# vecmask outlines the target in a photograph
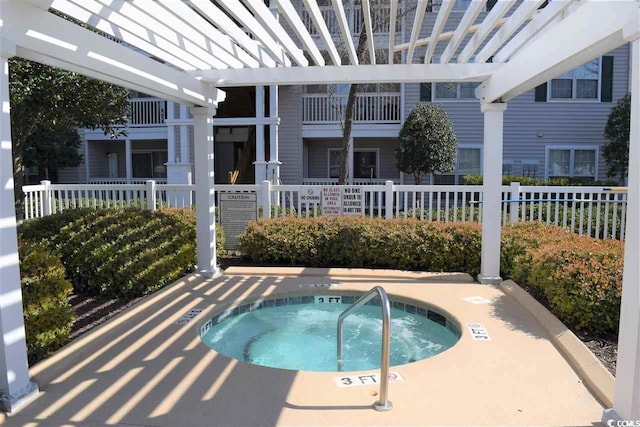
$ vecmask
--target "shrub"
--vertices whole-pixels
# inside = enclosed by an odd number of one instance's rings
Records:
[[[581,332],[587,332],[595,336],[613,334],[617,333],[620,311],[624,251],[622,242],[611,240],[599,240],[582,236],[574,236],[559,243],[549,243],[532,252],[531,273],[527,283],[536,288],[543,294],[552,312],[570,327]]]
[[[513,182],[518,182],[522,186],[606,186],[615,186],[620,184],[614,180],[596,181],[591,178],[579,177],[557,178],[552,178],[548,180],[541,179],[524,176],[512,175],[502,175],[502,185],[509,185]],[[482,185],[483,181],[483,175],[466,175],[463,177],[465,185]]]
[[[30,362],[34,362],[43,358],[68,342],[72,325],[75,319],[75,314],[68,301],[70,295],[72,291],[72,286],[65,278],[65,272],[59,256],[41,244],[29,242],[21,242],[19,247],[20,257],[21,282],[28,357]]]
[[[479,225],[472,223],[444,223],[408,220],[350,217],[329,217],[307,218],[284,217],[250,223],[239,238],[239,251],[256,262],[298,264],[313,266],[385,267],[437,271],[465,271],[475,275],[479,272],[481,235]]]

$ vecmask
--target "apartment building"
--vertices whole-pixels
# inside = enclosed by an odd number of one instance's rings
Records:
[[[312,85],[307,86],[251,87],[226,88],[227,98],[219,107],[214,123],[216,183],[251,183],[269,179],[287,184],[336,182],[342,135],[342,125],[348,90],[348,85]],[[599,180],[607,179],[603,154],[605,126],[609,112],[629,90],[629,46],[625,45],[560,76],[510,101],[505,112],[503,173],[541,178],[572,177]],[[355,183],[381,182],[387,180],[410,184],[413,180],[396,169],[394,152],[398,145],[398,134],[403,122],[418,102],[428,102],[440,105],[452,120],[459,144],[455,173],[433,174],[426,183],[444,184],[463,183],[463,175],[482,173],[483,142],[483,116],[474,93],[477,82],[464,83],[380,84],[359,85],[355,107],[350,162],[350,179]],[[193,131],[188,107],[134,93],[130,122],[125,136],[110,141],[100,130],[81,130],[84,161],[79,168],[58,171],[58,182],[87,182],[91,183],[136,182],[152,179],[162,182],[192,183]],[[388,6],[383,3],[373,6],[374,43],[379,53],[378,63],[388,62]],[[406,44],[410,40],[416,0],[408,0],[401,3],[396,28],[396,45]],[[340,30],[330,0],[318,1],[328,28],[338,39]],[[470,0],[457,0],[443,31],[454,31]],[[358,3],[346,9],[349,26],[356,40],[363,20]],[[418,40],[428,38],[436,19],[438,4],[428,6]],[[462,51],[447,52],[447,43],[439,42],[432,53],[431,62],[437,62],[442,55],[470,55]],[[301,18],[313,36],[318,36],[313,23],[299,1]],[[423,62],[427,47],[419,45],[411,54],[415,63]],[[488,12],[483,10],[475,21],[480,23]],[[517,1],[506,16],[517,8]],[[489,10],[495,2],[486,2]]]

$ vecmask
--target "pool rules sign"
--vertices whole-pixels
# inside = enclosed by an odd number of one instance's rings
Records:
[[[362,216],[364,210],[363,205],[362,188],[358,186],[331,186],[322,188],[322,214],[330,216],[350,215],[357,216]]]
[[[219,196],[219,213],[220,223],[223,228],[225,236],[225,250],[235,250],[238,242],[238,235],[243,232],[248,222],[257,220],[257,193],[221,193]]]

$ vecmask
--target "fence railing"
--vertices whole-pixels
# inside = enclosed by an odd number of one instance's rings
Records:
[[[578,234],[601,238],[624,239],[627,198],[626,187],[589,187],[521,186],[517,183],[502,187],[502,224],[537,221],[566,228]],[[413,218],[422,220],[452,222],[482,222],[483,186],[431,185],[397,185],[392,180],[384,183],[370,183],[344,187],[357,190],[356,207],[343,214],[387,218]],[[70,209],[83,207],[106,208],[134,207],[153,210],[176,207],[193,207],[195,202],[195,185],[159,184],[151,180],[143,184],[53,184],[43,180],[40,185],[23,186],[25,219],[37,218]],[[301,217],[315,217],[323,214],[322,191],[328,188],[342,192],[343,188],[331,182],[324,182],[312,185],[273,185],[268,181],[255,185],[215,185],[216,204],[221,193],[257,193],[260,217],[269,218],[290,215]]]
[[[166,101],[164,100],[153,98],[133,98],[129,100],[130,106],[129,127],[144,127],[161,126],[165,124],[166,114]]]
[[[384,93],[357,93],[354,108],[354,122],[382,123],[400,123],[401,101],[401,93],[391,92]],[[348,96],[340,94],[303,94],[303,123],[332,123],[339,122],[345,115],[347,100]]]

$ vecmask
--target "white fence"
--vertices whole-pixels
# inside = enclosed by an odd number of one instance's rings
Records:
[[[166,101],[164,100],[153,98],[134,98],[129,101],[130,105],[129,126],[132,127],[144,127],[161,126],[165,124],[166,114]]]
[[[599,238],[624,239],[627,197],[625,187],[582,187],[524,186],[514,183],[502,188],[503,201],[502,224],[518,222],[538,221],[567,228],[574,232]],[[70,209],[83,207],[110,208],[136,207],[152,210],[175,207],[193,207],[195,198],[195,185],[158,184],[154,181],[148,181],[144,184],[120,184],[104,185],[82,184],[51,184],[44,180],[40,185],[25,186],[25,219],[37,218]],[[370,217],[414,219],[450,222],[482,222],[483,186],[428,185],[397,185],[387,180],[384,184],[353,185],[361,195],[361,202],[355,214]],[[302,217],[314,217],[322,214],[322,205],[318,198],[307,197],[310,192],[319,195],[326,186],[337,187],[329,182],[318,185],[272,185],[268,180],[259,185],[215,185],[216,201],[221,193],[258,193],[259,217],[267,218],[291,215]]]
[[[387,93],[357,93],[354,108],[354,122],[387,123],[399,123],[401,120],[401,97],[400,93],[391,92]],[[340,121],[345,115],[347,101],[348,95],[328,94],[325,93],[321,94],[303,94],[303,123],[307,124],[312,123],[332,123]]]

